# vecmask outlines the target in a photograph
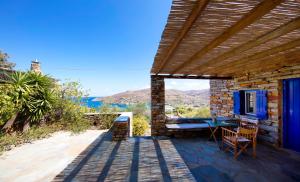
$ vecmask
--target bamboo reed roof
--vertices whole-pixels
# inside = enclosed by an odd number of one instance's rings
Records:
[[[300,64],[300,0],[173,0],[170,14],[161,38],[160,44],[152,67],[151,74],[190,75],[206,75],[222,77],[240,75],[245,73],[278,69],[282,67],[296,64]]]

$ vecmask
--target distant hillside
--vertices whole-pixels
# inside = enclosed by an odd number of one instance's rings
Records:
[[[199,106],[208,106],[209,104],[209,89],[199,90],[191,90],[185,91],[170,89],[172,90],[166,90],[166,104],[168,104],[174,106],[180,105]],[[135,104],[136,103],[150,103],[150,89],[141,89],[143,90],[128,91],[122,92],[111,96],[103,97],[96,98],[96,100],[102,101],[108,103]]]

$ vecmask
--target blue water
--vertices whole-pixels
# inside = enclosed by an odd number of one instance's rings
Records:
[[[103,102],[101,101],[95,101],[93,100],[97,97],[85,97],[81,99],[81,104],[84,106],[86,106],[90,108],[94,108],[97,109],[101,107],[102,105],[103,107]],[[126,109],[128,106],[126,104],[112,103],[114,104],[110,104],[110,106],[115,107],[122,109]]]

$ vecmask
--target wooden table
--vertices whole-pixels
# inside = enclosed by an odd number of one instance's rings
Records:
[[[222,120],[218,120],[215,122],[214,122],[211,120],[204,120],[208,125],[211,132],[211,134],[209,138],[209,139],[213,138],[215,142],[219,147],[221,150],[221,146],[219,144],[215,135],[219,128],[222,127],[237,127],[237,124]]]

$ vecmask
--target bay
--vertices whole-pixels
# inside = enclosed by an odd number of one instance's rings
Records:
[[[83,97],[81,100],[81,105],[91,108],[97,109],[104,105],[105,104],[101,101],[96,100],[97,97]],[[124,104],[116,103],[111,103],[113,104],[109,104],[109,106],[114,107],[121,108],[119,109],[124,109],[128,108],[128,105]]]

